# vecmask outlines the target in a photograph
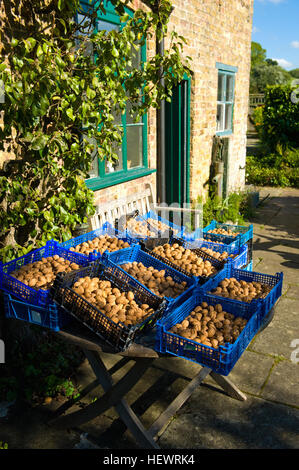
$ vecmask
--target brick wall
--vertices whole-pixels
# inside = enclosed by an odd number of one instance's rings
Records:
[[[216,62],[239,67],[236,76],[234,116],[233,126],[234,131],[230,139],[230,148],[228,186],[231,190],[244,186],[245,170],[238,167],[244,167],[246,155],[246,139],[249,85],[251,39],[253,4],[253,0],[173,0],[174,8],[170,21],[170,28],[185,36],[188,41],[184,53],[193,58],[192,71],[193,71],[191,101],[191,157],[190,192],[191,198],[195,198],[202,193],[204,184],[209,176],[212,145],[212,140],[216,130],[216,123],[218,72],[216,68]]]

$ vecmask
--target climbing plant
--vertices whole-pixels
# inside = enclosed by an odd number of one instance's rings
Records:
[[[115,115],[124,112],[129,101],[132,115],[136,121],[152,107],[159,108],[161,100],[171,99],[171,90],[189,70],[189,57],[182,59],[185,39],[174,32],[168,33],[168,24],[173,4],[168,0],[144,0],[144,8],[135,10],[132,15],[128,15],[129,0],[110,0],[120,18],[121,31],[96,31],[94,24],[99,9],[105,13],[106,0],[89,0],[88,8],[84,8],[84,20],[79,23],[76,19],[76,13],[82,10],[79,0],[3,0],[0,7],[0,42],[2,46],[0,64],[0,80],[4,85],[4,102],[0,104],[3,119],[0,128],[0,149],[13,156],[0,167],[0,260],[6,261],[45,244],[50,239],[61,241],[71,238],[75,226],[94,213],[93,193],[85,186],[95,150],[101,159],[116,160],[115,143],[121,142],[122,132],[115,122]],[[164,55],[154,54],[139,68],[134,69],[131,62],[132,50],[142,46],[147,37],[154,37],[160,41],[166,36],[171,40]]]

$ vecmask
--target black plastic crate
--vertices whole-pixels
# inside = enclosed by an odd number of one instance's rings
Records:
[[[211,262],[212,266],[216,269],[215,273],[209,276],[196,276],[199,284],[203,284],[216,275],[224,268],[225,264],[230,263],[232,260],[223,260],[221,261],[205,252],[199,248],[188,248],[188,242],[180,238],[170,237],[172,238],[157,238],[153,240],[145,242],[140,242],[141,249],[147,253],[154,257],[176,270],[180,272],[189,277],[194,277],[194,276],[176,264],[170,261],[166,258],[158,254],[153,252],[153,250],[155,247],[163,245],[167,243],[171,245],[176,243],[189,249],[199,257],[203,259]]]
[[[120,216],[120,218],[116,220],[115,225],[117,229],[125,233],[127,237],[138,242],[141,240],[146,241],[144,242],[162,238],[171,237],[176,233],[180,233],[184,231],[184,227],[180,227],[174,224],[168,220],[161,217],[153,211],[148,211],[145,215],[141,215],[138,208],[130,213]],[[151,235],[144,236],[139,233],[126,228],[126,223],[133,218],[140,222],[143,222],[144,225],[151,234]],[[168,227],[163,231],[159,230],[150,222],[150,218],[151,219],[162,222]]]
[[[168,305],[168,301],[157,296],[150,292],[133,278],[117,266],[105,266],[97,260],[88,266],[79,271],[58,275],[51,290],[51,294],[54,301],[90,329],[118,352],[127,349],[137,336],[155,326],[157,320],[161,318],[165,310]],[[124,292],[132,291],[134,293],[136,302],[140,304],[148,304],[150,308],[154,309],[154,313],[145,318],[142,322],[131,326],[128,326],[120,322],[116,323],[107,316],[98,308],[76,293],[72,288],[75,282],[79,279],[87,276],[92,277],[97,277],[111,282],[112,286],[117,288]]]

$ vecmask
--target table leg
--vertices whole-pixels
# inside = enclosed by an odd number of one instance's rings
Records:
[[[162,430],[169,420],[183,405],[188,399],[198,386],[203,382],[207,375],[211,374],[211,369],[207,367],[203,367],[200,371],[186,387],[182,391],[152,425],[149,430],[150,435],[154,437]]]
[[[203,367],[200,371],[167,408],[152,425],[149,430],[150,435],[155,436],[161,432],[170,419],[183,405],[187,401],[191,395],[196,389],[205,379],[209,374],[217,384],[230,396],[241,401],[245,401],[247,398],[228,378],[213,372],[209,367]]]
[[[220,385],[223,390],[231,397],[241,401],[246,401],[247,399],[246,395],[238,389],[238,387],[226,377],[222,375],[216,373],[212,371],[210,375],[215,382],[219,385]]]
[[[123,399],[114,407],[122,420],[140,445],[144,448],[149,449],[154,448],[159,449],[159,446],[155,442],[150,434],[144,427],[139,419],[132,409],[127,403],[125,399]],[[91,351],[85,350],[85,353],[95,374],[98,378],[105,391],[109,390],[113,384],[111,376],[106,369],[99,354]],[[143,372],[150,366],[154,359],[150,359],[146,368]]]
[[[53,424],[59,428],[76,427],[81,425],[93,419],[111,407],[114,406],[123,421],[141,446],[148,449],[155,448],[159,448],[151,436],[146,430],[131,408],[123,398],[128,392],[139,380],[154,360],[147,358],[139,359],[126,375],[114,385],[110,374],[103,363],[99,354],[93,351],[88,350],[84,350],[86,356],[99,382],[105,390],[104,395],[95,402],[80,410],[59,418],[52,420],[50,424]]]

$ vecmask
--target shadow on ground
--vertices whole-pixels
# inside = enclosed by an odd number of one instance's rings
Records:
[[[227,396],[219,388],[209,384],[203,384],[193,394],[171,421],[158,440],[161,449],[235,449],[287,449],[296,448],[296,439],[298,444],[299,413],[298,409],[275,403],[267,402],[257,397],[248,397],[247,401],[241,402]],[[34,449],[38,448],[53,449],[63,449],[74,448],[80,442],[80,436],[87,433],[89,441],[100,449],[136,449],[138,446],[127,430],[122,421],[115,416],[112,410],[82,426],[78,429],[62,431],[46,424],[52,415],[53,407],[21,408],[7,420],[0,420],[1,428],[1,440],[8,442],[11,449]],[[177,395],[190,380],[183,372],[188,369],[188,361],[182,361],[177,374],[157,366],[159,371],[158,379],[149,386],[143,382],[144,392],[129,403],[136,414],[140,416],[145,426],[149,427],[158,410],[163,410]],[[154,363],[152,370],[155,376],[157,370]],[[192,363],[191,367],[201,369],[198,365]],[[151,414],[146,411],[152,409]]]

